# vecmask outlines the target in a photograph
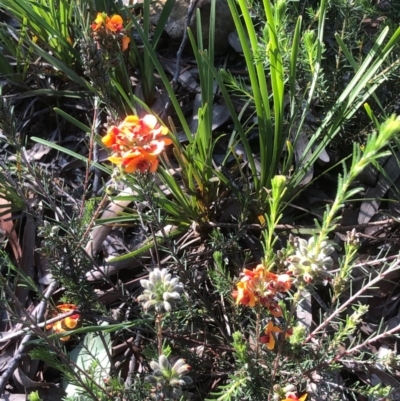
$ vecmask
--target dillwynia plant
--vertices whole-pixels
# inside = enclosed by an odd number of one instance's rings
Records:
[[[390,388],[382,386],[349,386],[330,384],[335,371],[346,366],[346,360],[356,364],[364,358],[366,347],[373,342],[391,335],[400,330],[399,326],[387,331],[376,332],[365,340],[354,336],[368,308],[360,302],[361,296],[389,273],[400,268],[400,259],[384,266],[377,276],[368,278],[362,288],[352,292],[351,274],[359,244],[357,233],[353,231],[348,233],[344,248],[346,253],[339,262],[339,269],[333,270],[335,244],[328,238],[339,222],[338,213],[346,201],[358,193],[361,189],[351,187],[356,178],[367,165],[387,154],[384,149],[400,130],[400,118],[392,117],[380,126],[379,132],[371,135],[363,152],[355,143],[352,162],[348,170],[344,167],[344,174],[339,177],[337,195],[332,205],[327,207],[321,224],[316,222],[315,234],[310,238],[290,237],[286,247],[276,251],[275,227],[280,218],[280,203],[287,184],[285,177],[277,176],[272,179],[272,188],[269,192],[269,208],[272,212],[266,218],[266,226],[264,234],[265,256],[255,269],[244,269],[233,293],[237,305],[248,308],[253,325],[242,327],[242,331],[233,334],[237,369],[230,378],[230,382],[215,394],[220,401],[235,400],[239,397],[247,397],[251,399],[275,401],[302,400],[329,394],[330,400],[343,400],[343,391],[359,393],[375,397],[390,395]],[[310,324],[301,320],[297,312],[302,309],[304,301],[317,291],[317,287],[329,283],[332,287],[331,297],[328,307],[320,312],[320,321],[317,327],[311,331]],[[251,349],[246,343],[243,335],[253,338]],[[341,347],[349,338],[354,338],[347,347]],[[316,387],[311,384],[319,376],[319,383]],[[350,295],[344,296],[350,284]],[[350,307],[354,312],[348,313]]]

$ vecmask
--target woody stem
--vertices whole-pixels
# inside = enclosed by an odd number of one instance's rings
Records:
[[[259,339],[260,335],[260,321],[261,323],[260,309],[259,304],[256,309],[256,322],[255,333],[256,349],[256,353],[255,358],[257,362],[259,355],[260,343]]]
[[[157,335],[158,353],[160,356],[162,353],[162,314],[157,314],[155,322],[156,326]]]

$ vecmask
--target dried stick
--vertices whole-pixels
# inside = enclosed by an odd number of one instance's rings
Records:
[[[357,299],[367,290],[383,279],[389,273],[400,268],[400,261],[398,260],[391,265],[390,265],[388,269],[384,272],[380,273],[373,279],[369,282],[355,294],[352,296],[337,309],[336,309],[334,313],[326,318],[312,333],[310,333],[304,341],[303,344],[309,341],[320,331],[324,328],[335,318],[350,305]]]
[[[23,338],[19,347],[6,371],[0,378],[0,395],[4,394],[5,387],[10,377],[17,367],[23,355],[26,345],[34,334],[41,335],[41,331],[37,327],[37,323],[34,318],[24,311],[26,317],[30,322],[32,326],[31,328],[35,333],[30,333]],[[79,373],[74,376],[79,385],[94,399],[98,399],[97,398],[91,387],[87,386],[84,381],[85,378],[90,381],[100,389],[103,390],[101,386],[95,382],[93,382],[91,376],[84,370],[75,363],[66,358],[61,351],[50,342],[47,341],[48,346],[56,353],[63,363],[67,366],[72,363],[74,367]],[[47,301],[58,286],[58,282],[54,282],[49,285],[44,298],[37,309],[37,311],[41,311],[44,315]],[[3,281],[2,284],[5,290],[21,310],[25,310],[22,305],[9,287],[8,283],[4,282],[4,278],[0,277]],[[36,320],[43,319],[43,316],[36,315]]]
[[[89,149],[87,165],[86,170],[85,179],[83,187],[83,193],[79,215],[80,219],[83,215],[86,195],[89,184],[90,170],[90,166],[92,162],[94,153],[94,139],[95,135],[98,125],[98,106],[99,100],[96,95],[94,102],[94,113],[92,125],[90,134],[89,143]]]
[[[75,314],[79,313],[79,310],[74,310],[58,315],[57,316],[51,319],[49,319],[44,322],[38,323],[34,326],[29,326],[8,335],[3,336],[5,337],[0,337],[0,343],[6,342],[10,340],[18,337],[26,333],[34,328],[43,328],[43,327],[63,319],[72,315]]]
[[[187,33],[188,28],[191,24],[193,16],[193,14],[196,8],[199,1],[200,0],[190,0],[189,8],[188,9],[187,18],[185,22],[184,33],[180,46],[177,53],[176,68],[175,73],[173,79],[173,85],[175,86],[178,81],[180,73],[182,54],[186,45],[188,38],[188,31]]]
[[[33,334],[29,333],[30,334],[25,335],[11,361],[8,365],[7,369],[5,370],[0,378],[0,395],[4,394],[5,387],[13,373],[18,366],[23,356],[24,351],[27,344],[30,340]],[[52,296],[58,285],[58,282],[54,281],[48,287],[44,295],[44,299],[39,303],[39,305],[34,314],[34,317],[39,321],[43,319],[47,304],[48,299]]]

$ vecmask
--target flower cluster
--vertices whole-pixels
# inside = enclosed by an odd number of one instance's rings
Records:
[[[154,309],[157,313],[170,312],[181,299],[181,293],[183,290],[183,284],[179,282],[179,278],[173,278],[166,268],[161,269],[156,268],[149,274],[149,280],[140,280],[141,285],[145,290],[138,298],[138,302],[143,303],[143,309],[146,311],[150,311]]]
[[[58,334],[66,332],[73,329],[77,328],[80,323],[80,314],[76,313],[59,320],[53,323],[46,325],[46,330],[51,330],[54,334]],[[75,311],[78,308],[72,304],[63,304],[58,306],[57,305],[58,313],[53,317],[69,312]],[[60,341],[65,342],[69,340],[71,336],[69,335],[65,335],[60,338]]]
[[[157,399],[162,400],[166,399],[173,400],[181,399],[182,391],[181,387],[192,383],[192,379],[186,375],[190,370],[190,366],[186,363],[184,359],[178,359],[172,367],[166,356],[160,354],[158,363],[154,361],[150,362],[150,366],[153,370],[153,374],[146,377],[146,380],[155,386],[157,393]]]
[[[278,317],[282,316],[282,312],[281,308],[278,304],[276,297],[277,293],[286,293],[291,287],[291,277],[287,274],[275,274],[266,270],[263,265],[259,264],[254,270],[244,269],[243,272],[243,276],[237,284],[237,291],[234,291],[232,295],[236,299],[236,303],[251,307],[255,307],[257,303],[263,305],[273,316]]]
[[[122,17],[118,15],[114,15],[110,17],[105,13],[99,12],[95,20],[91,26],[94,38],[100,47],[104,47],[109,50],[114,47],[114,43],[121,40],[121,45],[122,51],[126,51],[130,42],[130,38],[125,34]]]
[[[131,173],[136,171],[145,172],[155,172],[158,166],[158,156],[164,148],[164,146],[172,143],[171,139],[166,137],[168,130],[165,126],[158,126],[156,117],[152,115],[147,115],[141,119],[136,116],[130,115],[118,126],[112,126],[102,140],[103,144],[112,150],[114,154],[108,159],[113,163],[121,167],[126,173]]]
[[[297,281],[303,281],[308,284],[314,281],[314,279],[319,278],[325,279],[330,275],[329,271],[333,265],[333,260],[330,255],[334,252],[334,247],[329,242],[325,241],[316,246],[315,238],[311,237],[308,241],[298,237],[296,237],[291,239],[295,248],[295,254],[288,257],[287,261],[288,265],[288,269],[297,279]]]

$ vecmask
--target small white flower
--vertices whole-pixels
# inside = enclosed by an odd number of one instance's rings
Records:
[[[288,265],[288,269],[296,277],[298,281],[302,281],[309,284],[317,278],[325,279],[330,274],[329,271],[333,266],[333,260],[330,255],[334,252],[334,247],[327,241],[322,241],[317,250],[315,239],[313,236],[307,241],[301,238],[297,237],[293,239],[293,244],[296,248],[294,254],[289,256],[287,260]]]
[[[192,379],[186,375],[190,370],[190,366],[186,363],[184,359],[178,359],[172,367],[170,363],[165,355],[160,355],[158,362],[154,361],[150,362],[150,366],[154,373],[144,379],[154,385],[158,393],[157,395],[158,399],[166,399],[175,400],[179,399],[182,394],[182,390],[181,387],[192,384]]]
[[[158,313],[169,312],[174,309],[181,298],[181,293],[183,290],[183,284],[179,282],[179,278],[173,278],[167,269],[155,268],[149,275],[149,280],[139,280],[144,289],[143,293],[137,298],[138,302],[142,303],[143,309],[146,311],[150,311],[154,310]]]

